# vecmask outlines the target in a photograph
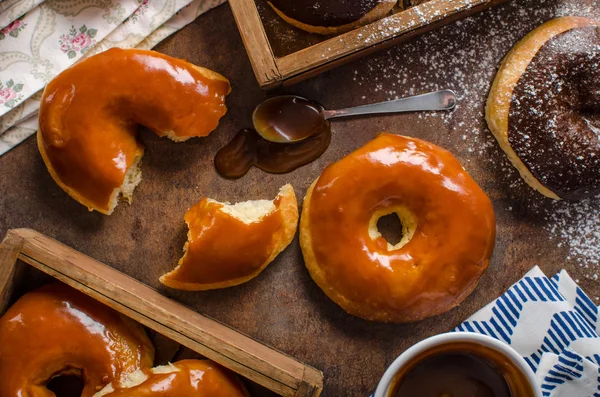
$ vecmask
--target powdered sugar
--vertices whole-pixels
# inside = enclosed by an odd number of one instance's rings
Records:
[[[458,96],[458,106],[480,105],[482,97],[486,97],[492,80],[499,62],[514,43],[514,37],[521,37],[537,25],[534,21],[542,21],[552,17],[552,10],[543,6],[549,1],[541,0],[531,6],[525,5],[521,2],[511,2],[504,6],[517,8],[522,19],[518,21],[497,18],[491,26],[475,26],[481,23],[477,18],[471,17],[436,31],[388,52],[388,56],[373,58],[367,61],[370,77],[374,75],[377,83],[374,88],[374,92],[385,90],[386,98],[390,99],[441,88],[436,82],[443,76],[448,87],[454,87]],[[436,48],[442,48],[442,51],[433,51],[418,59],[413,59],[408,56],[416,52],[416,46],[428,46],[435,43]],[[422,113],[422,117],[440,117],[445,121],[450,121],[458,112]],[[482,40],[478,40],[480,35],[465,34],[474,30],[493,37],[493,43],[490,47]],[[361,79],[372,83],[365,75],[359,76],[358,72],[354,79],[362,85]],[[464,74],[467,69],[480,78],[474,79]],[[412,70],[427,70],[415,76]],[[406,92],[406,85],[409,79],[412,84]],[[402,87],[402,92],[397,92],[396,87]],[[463,63],[465,59],[469,60],[467,64]]]
[[[568,249],[567,261],[583,270],[583,277],[593,280],[598,280],[600,276],[600,197],[576,202],[557,202],[547,214],[546,218],[547,222],[546,228],[559,247],[564,246]]]
[[[437,112],[419,113],[418,118],[429,127],[441,122],[450,133],[440,138],[439,143],[453,150],[469,170],[485,168],[499,179],[490,186],[484,186],[488,192],[501,189],[507,199],[495,201],[496,210],[508,212],[515,219],[527,216],[542,224],[536,229],[565,253],[564,266],[581,280],[597,280],[600,276],[600,198],[574,202],[556,202],[543,198],[524,183],[501,150],[485,123],[484,114],[485,101],[500,62],[517,41],[545,21],[560,16],[573,15],[600,18],[600,0],[508,0],[505,4],[426,34],[414,40],[350,65],[352,83],[368,87],[369,96],[356,97],[354,103],[343,102],[343,106],[356,105],[407,96],[445,88],[453,89],[459,98],[455,112]],[[366,43],[393,30],[407,27],[380,24],[381,29],[360,39]],[[548,129],[556,128],[550,117]],[[509,12],[498,12],[499,8],[508,8]],[[431,47],[432,51],[421,51],[423,47]],[[290,36],[285,42],[293,41]]]
[[[367,73],[355,71],[354,79],[359,85],[370,84],[375,93],[380,92],[383,99],[391,99],[450,87],[456,92],[458,99],[456,112],[430,112],[418,114],[420,119],[439,118],[447,125],[457,132],[463,141],[468,142],[468,152],[477,155],[482,155],[497,143],[486,128],[483,116],[483,104],[500,61],[515,43],[515,39],[523,36],[540,23],[554,16],[552,7],[546,7],[551,1],[541,0],[534,2],[515,1],[507,3],[503,7],[515,8],[512,13],[497,14],[492,24],[482,25],[479,17],[471,17],[454,23],[422,37],[417,40],[392,49],[383,56],[366,60]],[[436,51],[427,52],[420,58],[411,58],[409,54],[420,53],[416,48],[434,46]],[[461,108],[479,108],[482,112],[460,112]],[[487,45],[490,40],[480,40],[483,35],[493,37],[492,46]],[[507,162],[504,170],[508,173],[514,172]],[[519,20],[512,19],[514,14],[519,14]],[[493,161],[488,157],[480,157],[485,161]],[[503,20],[499,15],[509,15]],[[465,74],[467,70],[471,71],[469,75]],[[439,81],[445,81],[441,87]],[[415,75],[414,70],[421,71]]]
[[[454,89],[458,98],[457,111],[421,113],[418,117],[422,119],[439,120],[452,132],[447,145],[457,151],[466,146],[466,153],[457,153],[467,165],[471,162],[485,163],[509,183],[502,184],[501,189],[508,189],[509,199],[496,204],[516,218],[529,213],[537,220],[542,219],[542,227],[549,239],[566,252],[564,267],[577,269],[576,276],[582,279],[597,280],[600,276],[600,198],[589,199],[578,202],[553,202],[549,199],[542,199],[540,195],[524,185],[523,181],[517,177],[515,169],[501,152],[484,119],[484,105],[492,82],[500,62],[517,41],[534,28],[554,17],[573,15],[600,18],[600,8],[597,1],[570,1],[568,5],[559,0],[512,0],[501,6],[511,8],[510,12],[485,11],[487,17],[474,16],[427,34],[413,41],[391,49],[385,53],[357,63],[353,77],[355,84],[371,86],[373,93],[369,101],[391,99],[446,88]],[[430,52],[416,51],[424,46],[436,48]],[[451,142],[459,139],[464,143],[457,146]],[[418,58],[412,57],[414,53],[426,54]],[[457,24],[465,29],[456,29]]]

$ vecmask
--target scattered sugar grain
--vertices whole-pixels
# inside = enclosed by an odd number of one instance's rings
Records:
[[[600,198],[591,198],[575,202],[560,201],[555,203],[546,216],[547,224],[545,228],[559,247],[566,246],[568,250],[568,261],[579,268],[586,279],[597,280],[600,276]]]
[[[375,83],[373,101],[391,99],[447,88],[453,89],[458,97],[457,108],[452,112],[428,112],[419,114],[418,119],[438,118],[467,145],[467,156],[465,162],[487,162],[500,169],[500,173],[515,181],[510,184],[509,189],[524,189],[524,183],[513,166],[503,157],[499,165],[498,156],[488,156],[490,150],[500,150],[483,117],[485,102],[493,78],[502,59],[518,40],[538,25],[552,18],[567,15],[575,15],[599,18],[598,8],[590,2],[572,1],[568,4],[561,0],[513,0],[500,6],[510,9],[497,12],[497,8],[487,9],[484,25],[480,15],[470,17],[426,34],[410,42],[393,48],[382,55],[364,60],[354,72],[354,81],[359,85]],[[567,249],[568,257],[566,266],[575,266],[580,276],[590,280],[598,280],[600,276],[600,198],[574,202],[559,202],[549,206],[532,199],[528,209],[541,213],[546,223],[543,227],[556,244]],[[382,26],[385,36],[413,26]],[[380,31],[362,38],[366,44],[379,37]],[[436,51],[424,52],[418,49],[432,47]],[[513,212],[513,207],[509,205],[508,210]],[[413,54],[424,54],[413,58]]]

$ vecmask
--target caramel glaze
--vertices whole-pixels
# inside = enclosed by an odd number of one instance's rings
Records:
[[[322,131],[328,124],[323,114],[324,107],[317,103],[301,97],[293,95],[284,95],[271,98],[265,101],[254,110],[253,117],[253,123],[264,138],[276,142],[292,142],[302,140]]]
[[[600,26],[589,26],[571,29],[548,40],[539,50],[514,88],[509,113],[508,138],[512,148],[538,181],[564,199],[579,199],[600,193],[600,50]]]
[[[279,206],[282,196],[278,196],[274,201],[276,210],[265,216],[258,222],[247,224],[231,215],[220,210],[224,205],[205,198],[192,207],[186,214],[184,218],[189,227],[188,240],[184,257],[180,261],[180,266],[166,277],[172,283],[173,281],[188,284],[215,284],[250,276],[261,268],[273,251],[274,238],[277,231],[283,229],[283,219]]]
[[[444,312],[456,306],[469,295],[488,266],[495,240],[495,216],[490,200],[450,152],[428,142],[412,138],[383,133],[361,148],[326,168],[313,186],[308,208],[306,198],[302,217],[301,244],[305,245],[307,240],[302,236],[308,233],[310,246],[303,250],[311,276],[332,299],[350,313],[370,320],[396,322],[414,321]],[[372,239],[368,233],[370,219],[376,210],[397,208],[404,207],[414,215],[417,225],[411,240],[398,249],[388,251],[387,242],[383,237]],[[309,261],[306,251],[314,253],[314,264]],[[304,224],[308,212],[308,227]]]
[[[228,81],[216,73],[153,51],[129,49],[111,49],[87,59],[64,71],[49,83],[44,92],[40,109],[38,140],[43,157],[55,180],[72,196],[90,207],[107,210],[113,192],[123,184],[127,172],[136,158],[142,155],[143,147],[136,137],[139,123],[161,136],[167,135],[176,140],[184,140],[191,137],[208,135],[217,125],[219,120],[226,112],[225,98],[230,89]]]
[[[422,353],[410,361],[396,373],[387,397],[438,397],[442,396],[463,397],[535,397],[534,393],[525,374],[504,354],[480,344],[469,342],[457,342],[437,346]]]
[[[22,296],[0,319],[0,396],[25,396],[48,397],[55,396],[44,386],[53,377],[61,374],[82,376],[84,382],[83,397],[90,397],[110,382],[120,382],[128,374],[138,369],[152,366],[154,350],[142,327],[89,297],[62,284],[50,284]]]
[[[328,148],[331,138],[331,131],[330,126],[327,121],[320,132],[302,141],[294,143],[274,143],[266,140],[258,135],[256,131],[251,129],[241,129],[228,144],[219,150],[215,157],[214,164],[219,174],[227,178],[239,178],[246,174],[253,165],[266,172],[277,174],[290,172],[319,158]]]
[[[269,0],[272,5],[289,17],[306,24],[314,26],[321,26],[328,27],[345,25],[359,20],[379,4],[382,0],[286,0]]]
[[[113,392],[106,394],[105,397],[169,397],[173,396],[180,397],[249,397],[248,393],[244,386],[236,376],[214,362],[207,360],[182,360],[171,365],[178,371],[162,374],[152,374],[147,380],[136,386],[129,388],[117,389]]]

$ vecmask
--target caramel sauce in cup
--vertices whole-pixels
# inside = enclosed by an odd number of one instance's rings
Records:
[[[533,372],[526,362],[509,345],[487,336],[468,333],[448,333],[427,339],[409,349],[394,361],[382,378],[373,397],[541,397],[541,389],[537,386]]]

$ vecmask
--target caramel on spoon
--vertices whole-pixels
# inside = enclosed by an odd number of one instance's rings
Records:
[[[421,111],[449,110],[454,108],[456,103],[456,96],[452,90],[443,90],[424,94],[377,103],[338,110],[327,110],[319,104],[299,96],[287,95],[270,98],[258,105],[254,110],[252,117],[254,127],[260,136],[269,141],[280,143],[288,143],[301,141],[321,131],[329,119],[341,117],[370,114]]]

